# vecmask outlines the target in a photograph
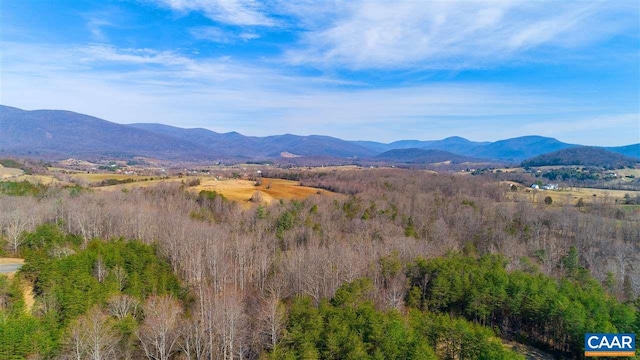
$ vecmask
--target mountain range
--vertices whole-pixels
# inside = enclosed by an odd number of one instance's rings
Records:
[[[420,163],[450,161],[459,162],[478,160],[514,163],[550,152],[582,146],[565,143],[553,138],[538,136],[526,136],[492,142],[477,142],[458,137],[427,141],[413,140],[402,140],[386,144],[372,141],[347,141],[333,137],[316,135],[302,136],[288,134],[263,137],[246,136],[236,132],[220,133],[201,128],[187,129],[162,124],[144,123],[122,125],[87,115],[61,110],[41,110],[27,111],[12,107],[0,105],[0,154],[56,159],[71,157],[100,158],[131,158],[135,156],[143,156],[176,161],[195,161],[229,160],[236,161],[293,157],[383,160],[402,163]],[[609,151],[640,160],[640,143],[627,146],[603,148]]]

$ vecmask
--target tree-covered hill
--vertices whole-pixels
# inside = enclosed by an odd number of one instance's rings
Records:
[[[448,161],[455,163],[462,163],[464,162],[479,161],[475,158],[454,154],[450,152],[438,150],[430,150],[415,148],[410,148],[406,149],[396,149],[387,151],[375,157],[378,160],[403,163],[416,164],[425,164],[438,163]]]
[[[532,158],[526,160],[521,163],[523,167],[542,166],[573,165],[596,166],[611,168],[617,168],[632,167],[636,165],[640,160],[632,158],[609,151],[602,148],[580,146],[561,150],[545,154]]]
[[[294,359],[408,359],[517,359],[524,358],[501,344],[499,336],[576,358],[581,356],[583,335],[587,332],[638,332],[640,328],[639,304],[618,302],[580,266],[575,248],[563,259],[564,268],[562,278],[554,279],[539,272],[533,264],[525,261],[515,271],[507,271],[508,261],[501,255],[479,255],[469,246],[464,253],[450,253],[443,257],[402,262],[396,252],[378,259],[381,277],[364,277],[342,284],[331,298],[314,299],[309,295],[293,294],[284,297],[273,287],[258,302],[254,320],[246,319],[242,330],[265,339],[243,358]],[[94,239],[84,247],[81,237],[62,233],[56,225],[45,225],[25,235],[22,253],[27,261],[19,276],[12,280],[0,275],[0,356],[9,359],[21,359],[37,353],[46,358],[71,357],[125,358],[171,359],[180,356],[194,359],[207,334],[198,331],[201,324],[190,312],[196,308],[166,262],[161,259],[154,248],[136,241]],[[398,279],[406,276],[408,292],[392,306],[381,306],[399,284]],[[23,301],[21,280],[35,285],[36,307],[29,311]],[[223,306],[243,306],[241,301]],[[227,318],[223,316],[220,321],[241,321]]]

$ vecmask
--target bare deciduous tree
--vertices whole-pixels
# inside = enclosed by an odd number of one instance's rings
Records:
[[[17,254],[19,246],[21,245],[23,239],[22,234],[28,229],[29,225],[29,217],[22,213],[18,211],[14,211],[8,213],[5,219],[6,223],[5,232],[7,236],[9,243],[14,254]]]
[[[70,327],[66,345],[67,349],[67,357],[78,360],[89,359],[93,360],[112,359],[117,359],[116,348],[119,338],[112,321],[98,306],[92,308],[84,315],[78,318]]]
[[[266,339],[267,339],[265,348],[267,348],[274,352],[275,352],[286,324],[286,314],[284,306],[281,301],[281,297],[279,289],[270,289],[267,293],[261,300],[259,317],[261,332]]]
[[[137,333],[142,348],[147,358],[157,360],[168,360],[174,353],[177,349],[177,343],[179,339],[181,307],[179,302],[171,296],[166,295],[164,296],[153,296],[147,299],[144,305],[144,319]]]
[[[207,342],[207,337],[202,324],[197,318],[192,319],[185,319],[181,325],[181,331],[182,337],[179,346],[181,350],[188,359],[198,360],[211,358],[209,348]]]
[[[129,315],[136,316],[140,304],[139,300],[132,296],[125,294],[120,294],[114,296],[108,300],[108,309],[110,314],[120,320],[124,318]]]

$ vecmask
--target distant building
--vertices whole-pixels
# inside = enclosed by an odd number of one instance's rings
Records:
[[[540,186],[537,184],[532,184],[531,187],[533,189],[540,189]]]

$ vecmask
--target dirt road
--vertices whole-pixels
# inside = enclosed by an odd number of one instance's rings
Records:
[[[23,265],[24,261],[23,259],[13,258],[0,258],[0,273],[8,274],[16,271]]]

